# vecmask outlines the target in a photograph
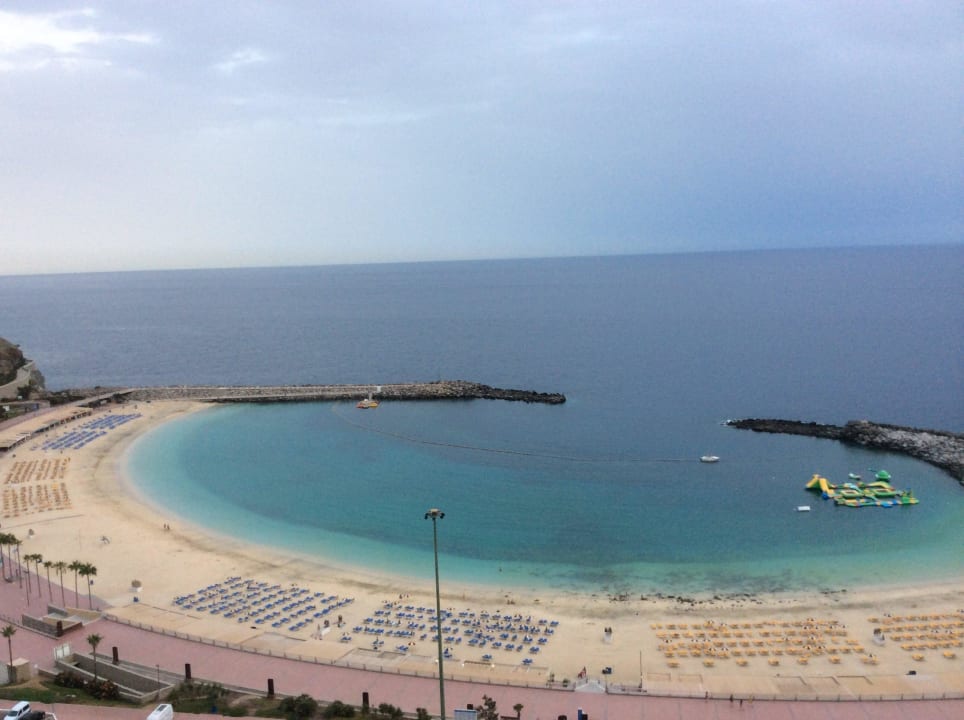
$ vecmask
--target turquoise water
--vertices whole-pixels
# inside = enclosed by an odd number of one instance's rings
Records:
[[[638,446],[638,454],[581,454],[521,431],[533,424],[550,425],[559,408],[477,401],[448,403],[383,403],[376,411],[358,411],[350,403],[218,407],[162,427],[140,442],[131,458],[131,470],[144,491],[173,512],[220,532],[288,551],[423,578],[432,574],[431,530],[423,515],[432,506],[447,513],[439,527],[442,564],[447,579],[514,587],[568,589],[581,591],[726,593],[825,588],[960,577],[964,513],[957,483],[929,466],[901,457],[865,451],[815,439],[756,435],[711,424],[699,432],[725,460],[715,466],[698,463],[699,445],[670,457],[655,444]],[[840,509],[802,488],[814,470],[842,480],[847,473],[886,466],[898,486],[911,485],[923,503],[911,508]],[[800,504],[812,505],[810,514],[793,511]]]
[[[302,553],[427,577],[432,571],[428,507],[447,512],[439,528],[446,576],[517,586],[676,592],[804,588],[964,576],[964,489],[935,469],[902,457],[875,454],[826,441],[754,434],[721,427],[727,417],[773,417],[840,424],[854,418],[964,432],[964,304],[961,300],[964,244],[930,247],[849,248],[590,258],[0,277],[3,334],[39,364],[50,388],[110,385],[381,383],[463,378],[497,386],[565,392],[568,403],[553,407],[493,402],[385,403],[372,413],[325,405],[221,407],[163,428],[140,444],[132,459],[138,481],[158,502],[220,532]],[[913,508],[849,510],[830,507],[802,489],[814,471],[836,479],[882,467],[923,500]],[[699,465],[702,454],[721,455],[719,466]],[[792,512],[800,503],[814,506],[809,515]]]

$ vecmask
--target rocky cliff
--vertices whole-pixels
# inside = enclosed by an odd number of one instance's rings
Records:
[[[22,367],[26,362],[23,354],[17,346],[0,337],[0,385],[6,384],[15,380],[18,369]]]
[[[728,426],[762,432],[800,435],[837,440],[854,445],[904,454],[925,461],[946,471],[964,485],[964,435],[942,431],[875,423],[866,420],[852,421],[840,426],[788,420],[754,418],[727,421]]]
[[[0,399],[6,400],[27,399],[36,399],[44,396],[44,378],[32,361],[25,357],[19,347],[0,337]]]

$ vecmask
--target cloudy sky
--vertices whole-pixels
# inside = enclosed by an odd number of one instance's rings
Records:
[[[0,274],[159,268],[256,266],[689,251],[808,246],[961,242],[964,235],[964,6],[954,0],[642,2],[424,2],[220,1],[187,2],[3,0],[0,4]]]

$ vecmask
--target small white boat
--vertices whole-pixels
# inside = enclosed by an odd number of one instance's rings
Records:
[[[705,455],[700,457],[700,462],[705,463],[715,463],[719,462],[720,458],[714,455]]]
[[[796,511],[799,512],[809,512],[812,508],[808,505],[800,505],[802,506],[797,506]]]

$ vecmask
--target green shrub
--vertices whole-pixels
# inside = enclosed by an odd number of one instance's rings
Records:
[[[316,713],[318,709],[318,702],[306,694],[302,694],[294,698],[288,697],[283,699],[279,705],[279,709],[284,713],[286,717],[296,720],[303,720],[313,717]]]
[[[326,707],[322,713],[323,718],[354,718],[356,712],[354,707],[338,700],[336,700]]]
[[[55,684],[62,687],[75,689],[79,688],[83,688],[85,684],[85,680],[72,671],[61,671],[55,678]]]
[[[120,692],[118,686],[110,680],[102,679],[95,681],[91,680],[86,685],[86,690],[92,697],[102,700],[117,700],[120,696]]]
[[[116,700],[121,696],[118,686],[108,679],[87,680],[70,671],[62,671],[56,677],[54,681],[57,686],[72,689],[83,689],[93,698],[101,700]]]
[[[384,720],[402,720],[404,717],[404,712],[400,709],[388,703],[381,703],[378,707],[378,718],[384,718]]]

